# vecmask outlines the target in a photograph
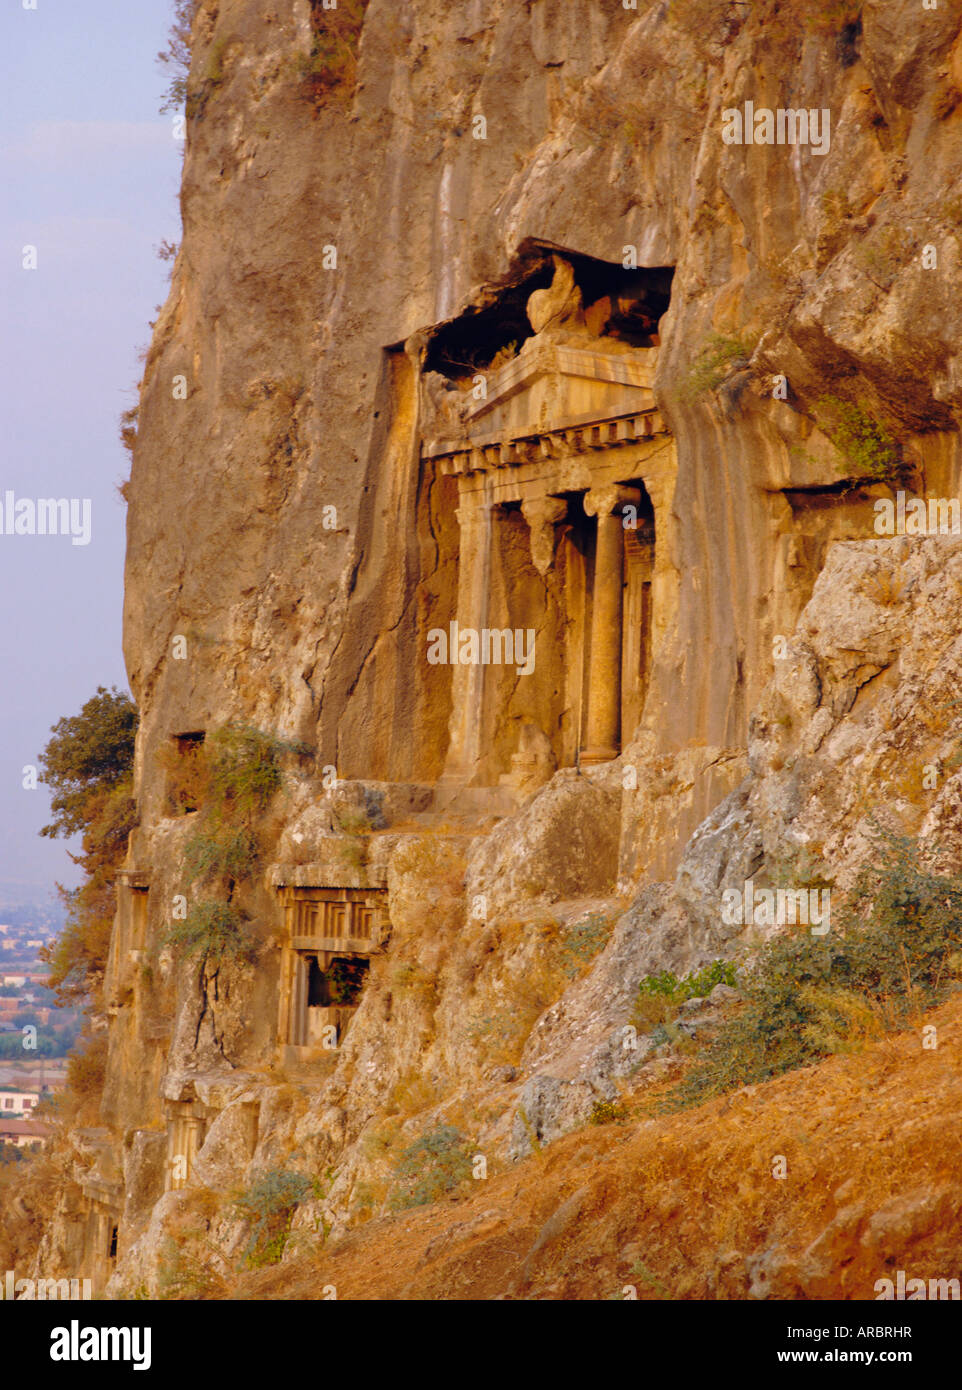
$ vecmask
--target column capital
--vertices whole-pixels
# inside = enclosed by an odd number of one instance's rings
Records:
[[[603,484],[592,488],[583,495],[583,506],[587,515],[600,517],[612,515],[621,507],[628,505],[637,507],[642,499],[640,489],[618,484]]]

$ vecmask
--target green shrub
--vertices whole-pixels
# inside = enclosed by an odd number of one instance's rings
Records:
[[[224,875],[235,881],[251,874],[257,866],[260,856],[260,847],[256,835],[246,827],[234,828],[226,825],[217,832],[200,829],[185,845],[185,863],[190,881]]]
[[[830,433],[831,442],[842,455],[848,468],[855,476],[866,477],[881,481],[890,480],[898,472],[900,460],[897,446],[885,427],[860,407],[833,396],[825,396],[818,402],[818,406],[830,411],[836,423]]]
[[[589,1120],[592,1125],[602,1125],[614,1122],[619,1122],[627,1118],[628,1112],[626,1107],[610,1100],[596,1100],[593,1105]]]
[[[704,343],[691,366],[681,392],[682,399],[688,402],[693,401],[708,391],[715,391],[738,366],[748,366],[754,347],[754,342],[748,339],[739,339],[711,333]]]
[[[214,1274],[206,1268],[198,1257],[189,1255],[183,1245],[172,1236],[166,1238],[161,1248],[157,1274],[157,1298],[164,1301],[194,1301],[216,1296],[220,1291],[219,1282]]]
[[[696,1044],[690,1032],[685,1029],[680,1022],[672,1019],[671,1014],[674,1010],[669,1010],[665,1017],[651,1029],[650,1038],[652,1046],[657,1049],[666,1046],[671,1048],[676,1052],[688,1055],[693,1054],[697,1049]],[[647,1026],[651,1026],[649,1021]]]
[[[295,1172],[276,1169],[267,1172],[257,1179],[250,1188],[235,1200],[234,1205],[251,1224],[251,1232],[243,1257],[249,1267],[254,1268],[278,1263],[283,1253],[290,1231],[291,1222],[297,1206],[319,1194],[317,1184],[305,1175]]]
[[[579,921],[567,926],[561,936],[560,949],[562,969],[569,979],[575,978],[587,963],[601,951],[609,939],[613,926],[613,920],[605,915],[596,912]]]
[[[264,813],[273,797],[283,784],[282,759],[288,755],[301,756],[309,752],[305,745],[285,741],[263,731],[245,725],[228,725],[214,731],[203,745],[207,773],[208,817],[213,820],[226,819],[236,824],[247,822]]]
[[[646,977],[639,984],[639,994],[660,996],[678,1004],[693,998],[705,998],[720,982],[734,988],[736,984],[736,969],[733,963],[718,959],[701,969],[679,978],[669,971]]]
[[[205,961],[252,961],[255,943],[247,919],[234,902],[236,887],[252,879],[263,856],[259,824],[284,782],[282,760],[286,756],[302,756],[310,752],[304,745],[291,743],[249,726],[229,725],[214,731],[204,741],[179,752],[169,746],[160,754],[174,773],[181,772],[176,791],[185,807],[197,808],[196,828],[184,846],[185,871],[190,882],[207,886],[206,899],[193,904],[185,920],[174,925],[166,940],[184,957],[202,955]]]
[[[692,998],[704,998],[719,982],[734,987],[737,982],[736,968],[732,962],[717,960],[699,970],[679,978],[668,970],[643,978],[639,985],[633,1020],[639,1028],[643,1029],[653,1024],[662,1025],[672,1018],[681,1004]],[[661,1041],[668,1041],[667,1035]]]
[[[191,905],[186,918],[175,923],[168,933],[166,940],[183,960],[201,955],[204,962],[215,966],[224,960],[239,964],[252,962],[256,954],[255,943],[248,920],[231,904],[214,900],[204,900]]]
[[[394,1169],[396,1186],[389,1203],[392,1210],[400,1210],[432,1203],[456,1189],[462,1182],[471,1177],[472,1170],[470,1149],[461,1133],[454,1127],[443,1124],[424,1134],[404,1151]]]
[[[799,929],[767,943],[740,984],[745,1002],[725,1025],[668,1098],[668,1109],[693,1104],[737,1087],[762,1081],[836,1052],[852,1050],[879,1033],[903,1026],[913,1015],[944,1000],[962,965],[962,877],[943,875],[920,865],[918,841],[877,828],[875,861],[863,867],[851,895],[839,914],[839,930],[820,938]]]
[[[70,1054],[67,1059],[66,1078],[68,1088],[74,1095],[83,1100],[96,1096],[102,1092],[106,1073],[107,1053],[107,1041],[106,1034],[102,1032],[92,1036],[86,1035],[83,1040],[84,1046]]]

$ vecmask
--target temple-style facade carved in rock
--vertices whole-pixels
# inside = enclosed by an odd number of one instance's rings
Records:
[[[659,604],[659,549],[667,532],[676,468],[673,442],[657,409],[652,385],[657,356],[656,322],[643,306],[653,298],[642,271],[636,285],[602,294],[588,306],[570,260],[555,254],[550,283],[529,293],[525,311],[532,331],[513,356],[510,343],[487,370],[469,373],[429,384],[421,440],[422,466],[458,480],[458,580],[451,648],[464,633],[532,632],[535,648],[529,671],[519,674],[517,665],[451,657],[453,669],[443,781],[492,787],[500,782],[524,791],[545,781],[557,767],[613,760],[636,729],[643,709]],[[635,333],[605,332],[628,316],[636,308]]]
[[[117,914],[111,940],[104,980],[104,1000],[109,1011],[117,1011],[125,997],[135,987],[137,970],[142,960],[147,942],[149,875],[145,872],[133,869],[119,871],[117,886]]]
[[[165,1104],[168,1144],[165,1174],[165,1185],[167,1190],[180,1190],[189,1186],[193,1175],[194,1162],[203,1144],[209,1121],[208,1107],[194,1097],[190,1100],[172,1101],[168,1100]]]
[[[286,1058],[291,1061],[304,1060],[337,1046],[355,1010],[371,957],[382,950],[389,931],[386,909],[386,892],[383,888],[315,887],[286,884],[279,889],[285,920],[281,967],[277,1039]]]

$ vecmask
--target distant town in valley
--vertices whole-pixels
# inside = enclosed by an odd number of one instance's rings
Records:
[[[64,913],[57,901],[21,902],[0,887],[0,1163],[18,1160],[23,1149],[45,1142],[48,1130],[33,1114],[43,1101],[51,1102],[64,1085],[67,1055],[79,1035],[83,1020],[80,1009],[59,1007],[52,991],[47,986],[49,968],[39,954],[63,929]]]

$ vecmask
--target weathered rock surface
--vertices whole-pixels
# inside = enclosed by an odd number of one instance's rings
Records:
[[[571,771],[558,774],[518,815],[503,822],[480,842],[470,861],[466,885],[469,899],[484,895],[492,912],[500,912],[522,899],[543,895],[548,901],[605,895],[614,891],[619,847],[621,799],[617,792]]]

